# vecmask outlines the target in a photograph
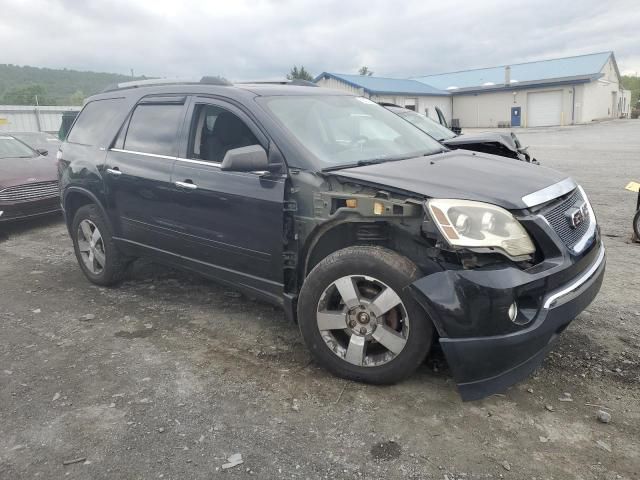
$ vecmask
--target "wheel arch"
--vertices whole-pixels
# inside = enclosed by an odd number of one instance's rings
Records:
[[[80,207],[90,204],[95,204],[100,210],[106,222],[110,222],[106,211],[102,203],[95,194],[85,188],[72,186],[66,189],[63,198],[63,207],[65,215],[66,224],[69,231],[71,234],[71,226],[75,215]]]
[[[299,273],[300,283],[301,285],[312,269],[323,259],[333,252],[350,246],[361,245],[371,245],[386,246],[389,237],[384,237],[382,232],[388,228],[388,222],[376,222],[364,219],[360,220],[348,218],[321,225],[308,237],[302,252]],[[366,237],[364,229],[368,229],[372,234]],[[382,233],[376,237],[376,232]]]

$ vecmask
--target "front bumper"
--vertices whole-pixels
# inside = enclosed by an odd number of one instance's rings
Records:
[[[597,295],[604,277],[606,259],[604,246],[599,242],[584,260],[588,263],[572,278],[550,290],[553,278],[563,272],[541,277],[527,278],[527,274],[514,268],[483,271],[439,272],[420,279],[412,285],[415,296],[432,318],[440,335],[440,343],[463,400],[476,400],[501,391],[525,378],[537,368],[557,337],[579,313],[585,309]],[[482,324],[489,330],[500,324],[504,325],[508,308],[514,300],[523,302],[516,319],[527,326],[511,325],[508,333],[484,336],[478,333],[478,325]]]
[[[58,195],[57,196],[28,201],[4,204],[0,202],[0,222],[4,222],[9,221],[25,219],[55,213],[61,210],[60,204]]]

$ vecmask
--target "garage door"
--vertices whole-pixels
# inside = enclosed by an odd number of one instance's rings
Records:
[[[553,126],[561,124],[562,100],[562,90],[548,92],[528,93],[527,98],[527,127],[544,126]]]

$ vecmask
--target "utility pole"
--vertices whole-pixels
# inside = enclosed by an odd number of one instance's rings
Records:
[[[134,71],[132,67],[131,69],[131,76],[133,80],[134,77]]]
[[[35,111],[36,121],[38,132],[42,132],[42,125],[40,115],[38,97],[39,96],[35,95],[35,100],[36,106],[34,110]]]

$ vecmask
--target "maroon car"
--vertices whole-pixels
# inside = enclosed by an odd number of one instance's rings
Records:
[[[46,150],[35,150],[12,136],[0,134],[0,222],[26,218],[60,211],[56,160],[47,156]]]

